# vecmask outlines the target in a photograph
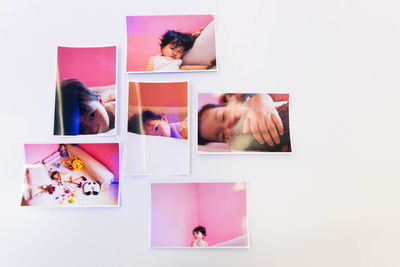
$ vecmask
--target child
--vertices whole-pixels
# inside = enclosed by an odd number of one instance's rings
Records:
[[[227,143],[236,150],[280,151],[285,152],[291,151],[289,129],[288,104],[275,108],[271,97],[266,94],[252,94],[250,95],[241,95],[240,99],[246,103],[236,103],[239,101],[232,101],[236,104],[228,104],[215,105],[211,104],[203,106],[198,115],[198,144],[203,145],[209,142],[218,142]]]
[[[203,239],[206,237],[206,229],[202,226],[197,226],[199,227],[194,228],[192,232],[193,236],[194,236],[194,240],[192,241],[190,246],[193,247],[208,247],[208,243]]]
[[[81,180],[86,181],[87,179],[83,176],[77,177],[77,178],[72,175],[67,174],[65,173],[61,173],[57,171],[53,171],[50,175],[50,178],[53,180],[57,180],[59,185],[64,185],[64,182],[68,182],[76,184],[79,188],[82,187],[82,182],[79,181]]]
[[[189,34],[178,32],[171,30],[167,31],[160,40],[161,40],[161,55],[151,56],[147,61],[144,68],[145,71],[168,71],[191,70],[205,70],[210,66],[204,65],[185,65],[181,66],[183,61],[181,59],[188,50],[193,46],[195,38],[199,36],[203,28],[202,28],[193,34]]]
[[[56,109],[54,134],[59,135],[96,134],[106,132],[114,128],[115,114],[115,103],[109,102],[115,100],[114,90],[109,90],[109,92],[103,92],[102,95],[96,93],[87,88],[85,84],[76,79],[66,79],[62,81],[60,88],[57,90],[56,101]]]
[[[149,135],[169,137],[181,139],[188,139],[188,123],[187,118],[183,121],[175,123],[169,123],[167,118],[162,114],[157,114],[148,110],[141,113],[136,114],[129,120],[128,125],[128,131],[133,133]]]

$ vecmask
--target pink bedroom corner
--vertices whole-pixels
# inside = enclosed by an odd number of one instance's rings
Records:
[[[224,246],[224,244],[238,238],[243,238],[246,242],[238,245],[239,246],[247,246],[247,222],[246,183],[228,182],[230,183],[174,183],[160,184],[156,183],[151,185],[151,205],[152,209],[151,214],[151,247],[189,247],[193,237],[192,230],[199,225],[205,227],[207,232],[205,240],[208,242],[208,247],[217,246]],[[236,246],[236,245],[225,245],[228,246]]]

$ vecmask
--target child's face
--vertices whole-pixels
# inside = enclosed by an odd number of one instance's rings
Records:
[[[184,47],[182,46],[177,46],[174,44],[169,44],[167,45],[161,49],[162,56],[169,57],[175,59],[180,59],[184,54]]]
[[[90,107],[90,111],[81,115],[80,118],[80,125],[79,134],[94,134],[101,133],[105,132],[109,130],[109,117],[107,112],[103,104],[99,101],[90,101],[89,105]]]
[[[222,107],[217,107],[211,108],[207,110],[202,114],[201,119],[200,130],[200,134],[203,138],[211,141],[222,142],[226,142],[225,130],[237,120],[239,115],[238,115],[237,111],[229,107],[224,106]]]
[[[170,126],[166,117],[161,118],[163,119],[157,120],[149,120],[145,123],[144,128],[146,135],[162,136],[167,137],[171,137],[171,131]]]
[[[205,237],[204,236],[199,230],[198,232],[194,232],[193,235],[195,239],[201,240]]]

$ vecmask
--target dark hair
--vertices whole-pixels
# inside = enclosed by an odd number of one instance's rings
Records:
[[[289,104],[287,103],[280,106],[276,107],[276,109],[281,119],[283,125],[284,133],[280,137],[280,144],[274,144],[273,146],[269,146],[266,142],[264,144],[260,144],[254,139],[248,146],[246,150],[270,151],[282,151],[282,147],[286,145],[288,146],[288,152],[292,151],[291,150],[290,132],[289,125]],[[201,131],[202,117],[204,112],[212,108],[220,107],[222,106],[226,106],[226,104],[217,105],[213,104],[207,104],[201,108],[201,109],[198,113],[198,145],[204,145],[213,141],[205,139],[200,135]],[[241,150],[232,144],[229,144],[234,148]]]
[[[160,45],[162,49],[163,48],[169,44],[172,44],[178,46],[183,46],[185,51],[189,50],[193,46],[194,42],[194,39],[191,34],[183,33],[171,30],[168,30],[160,39],[161,43]]]
[[[138,113],[133,116],[128,122],[128,131],[132,133],[141,134],[145,134],[143,127],[146,123],[147,121],[152,120],[160,120],[164,117],[163,116],[162,114],[157,114],[151,111],[147,110],[140,113]]]
[[[54,176],[60,172],[56,171],[53,171],[50,176],[50,177],[53,181],[55,179]]]
[[[212,104],[208,104],[203,106],[198,113],[198,145],[204,145],[210,142],[212,141],[204,138],[201,136],[201,132],[202,116],[204,112],[208,110],[213,108],[226,106],[226,103],[218,105]]]
[[[76,79],[65,79],[61,82],[61,86],[57,86],[56,97],[55,123],[54,128],[54,134],[71,135],[75,135],[79,133],[79,117],[83,114],[90,111],[90,101],[99,101],[99,96],[91,91],[85,84],[80,81]]]
[[[197,226],[199,227],[194,228],[192,232],[194,234],[196,232],[200,232],[204,235],[202,236],[206,236],[206,231],[205,227],[201,226]]]

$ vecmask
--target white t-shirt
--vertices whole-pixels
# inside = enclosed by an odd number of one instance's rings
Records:
[[[158,55],[154,57],[153,71],[179,71],[179,67],[181,66],[182,62],[182,60],[180,59],[174,59],[172,58],[159,55]]]

